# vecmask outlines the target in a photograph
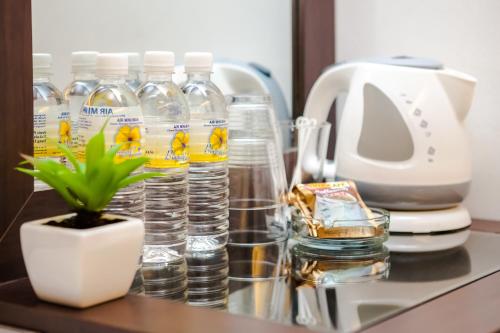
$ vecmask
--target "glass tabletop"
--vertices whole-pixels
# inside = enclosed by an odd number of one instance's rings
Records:
[[[254,251],[251,255],[257,261],[249,261],[246,268],[240,266],[241,256],[232,249],[208,252],[187,258],[187,303],[194,306],[217,308],[230,313],[278,322],[287,325],[297,325],[316,330],[338,332],[349,332],[362,328],[499,270],[500,266],[500,235],[466,230],[461,232],[461,237],[467,236],[464,245],[441,251],[414,253],[391,253],[385,248],[363,253],[337,253],[333,255],[327,251],[310,249],[289,240],[282,270],[272,269],[273,263],[261,259],[271,257],[281,261],[281,256],[264,256],[261,250]],[[420,236],[420,242],[433,248],[433,242],[441,242],[442,237],[430,236]],[[406,238],[410,244],[414,236],[397,236],[403,243]],[[235,269],[254,272],[253,275],[234,273]],[[239,265],[231,265],[235,257]]]

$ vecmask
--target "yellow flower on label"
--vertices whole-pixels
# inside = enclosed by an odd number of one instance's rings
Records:
[[[122,144],[121,150],[129,150],[131,149],[135,151],[139,149],[141,144],[140,142],[141,138],[140,127],[131,127],[127,125],[120,127],[115,137],[115,144]]]
[[[227,128],[221,128],[218,127],[214,128],[211,135],[210,136],[210,144],[212,148],[212,149],[216,150],[225,148],[227,144]]]
[[[185,133],[184,131],[178,131],[173,138],[171,146],[173,151],[175,155],[179,156],[184,154],[186,149],[187,149],[189,142],[189,133]]]
[[[62,144],[68,144],[71,140],[71,126],[69,122],[64,120],[61,120],[59,123],[59,142]]]

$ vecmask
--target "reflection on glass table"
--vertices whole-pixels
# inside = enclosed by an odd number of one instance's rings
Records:
[[[238,246],[219,250],[187,254],[187,304],[219,309],[233,314],[249,316],[259,319],[273,321],[288,325],[302,326],[314,330],[337,332],[351,332],[368,326],[492,273],[500,270],[500,234],[471,231],[468,238],[463,245],[432,252],[390,252],[384,247],[368,252],[333,252],[308,248],[289,239],[287,247],[283,242],[278,243],[257,238],[250,247]],[[442,246],[433,242],[442,242],[442,235],[422,237],[398,235],[398,241],[410,244],[425,242],[428,248],[438,248]],[[155,296],[183,301],[185,283],[177,284],[166,280],[170,293]],[[178,277],[177,270],[172,276]],[[464,235],[458,231],[457,237]]]
[[[290,250],[292,259],[291,286],[292,310],[291,319],[292,323],[313,328],[332,328],[349,329],[353,320],[353,311],[352,306],[345,306],[350,303],[344,301],[342,291],[345,287],[387,278],[389,271],[389,254],[386,248],[381,247],[368,251],[328,251],[308,248],[301,245],[296,245]]]
[[[257,277],[235,278],[229,277],[229,293],[227,303],[227,311],[233,314],[241,314],[279,322],[283,324],[303,326],[315,330],[339,332],[347,332],[361,329],[397,313],[415,306],[496,271],[500,270],[500,235],[472,231],[468,240],[461,246],[446,250],[433,252],[403,253],[389,253],[382,251],[363,256],[355,255],[351,257],[330,256],[325,252],[318,253],[298,245],[289,244],[287,272]],[[229,253],[229,264],[231,267],[231,253]],[[410,243],[413,236],[407,236]]]
[[[219,250],[195,252],[189,252],[186,254],[188,270],[187,276],[188,284],[188,304],[194,306],[199,306],[222,309],[226,308],[228,291],[228,253],[225,247]]]
[[[134,285],[140,285],[142,283],[144,287],[144,292],[147,296],[163,298],[178,301],[184,302],[186,298],[187,282],[186,274],[187,270],[186,261],[183,257],[178,260],[173,261],[166,265],[162,263],[155,265],[151,264],[142,268],[142,273],[145,280],[138,282],[134,280]],[[138,275],[136,273],[136,280]]]

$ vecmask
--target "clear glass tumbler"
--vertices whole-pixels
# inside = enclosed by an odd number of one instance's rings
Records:
[[[317,124],[309,119],[300,117],[297,121],[280,122],[279,125],[281,143],[286,175],[286,180],[289,187],[301,183],[321,182],[324,181],[324,169],[333,166],[325,164],[331,125],[329,122],[325,122]]]
[[[228,100],[229,106],[229,136],[228,145],[230,190],[229,203],[230,216],[228,249],[229,255],[229,278],[256,279],[282,275],[284,263],[284,254],[288,232],[286,214],[286,184],[280,134],[269,96],[229,96]]]

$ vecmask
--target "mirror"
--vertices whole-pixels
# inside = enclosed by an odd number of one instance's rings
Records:
[[[145,51],[171,51],[175,53],[176,67],[173,80],[179,84],[184,80],[183,55],[189,51],[208,51],[214,54],[213,80],[224,94],[270,94],[279,119],[286,120],[291,117],[292,75],[292,9],[290,0],[268,1],[239,1],[237,5],[231,0],[223,0],[214,2],[170,0],[155,0],[142,3],[130,0],[124,1],[111,0],[101,1],[70,2],[62,0],[34,0],[32,4],[33,53],[50,54],[52,59],[34,58],[34,67],[42,66],[42,82],[37,84],[37,70],[34,71],[34,104],[35,109],[34,124],[34,156],[56,156],[59,149],[46,138],[58,138],[62,144],[69,140],[74,147],[78,147],[77,120],[84,97],[96,85],[95,77],[81,79],[91,81],[76,88],[69,88],[70,83],[79,75],[87,75],[72,70],[72,52],[79,51],[114,52],[128,52],[134,56],[129,56],[129,72],[130,86],[135,90],[145,78],[143,71],[143,57]],[[49,188],[40,182],[35,180],[35,191]],[[53,83],[53,87],[44,86],[45,75]],[[69,104],[69,118],[64,115],[64,104]],[[46,112],[55,105],[61,109],[56,112]],[[70,101],[75,94],[81,97],[77,102]],[[77,62],[93,61],[80,58]]]
[[[78,157],[84,142],[88,142],[89,136],[82,139],[85,125],[88,132],[96,131],[101,127],[86,125],[83,115],[109,105],[109,112],[128,112],[124,117],[109,117],[108,129],[113,126],[113,136],[106,136],[106,141],[117,140],[119,135],[134,143],[125,146],[132,153],[135,141],[133,130],[140,127],[137,123],[119,124],[120,119],[140,119],[136,106],[141,103],[146,126],[146,138],[152,138],[153,126],[140,93],[144,79],[144,55],[146,51],[171,51],[175,53],[175,70],[172,81],[182,85],[185,60],[183,54],[190,51],[207,51],[213,54],[214,59],[212,80],[224,94],[270,94],[277,120],[290,120],[292,113],[292,1],[244,0],[237,3],[229,0],[208,1],[184,0],[154,0],[145,2],[109,0],[70,2],[62,0],[33,0],[32,5],[33,44],[34,94],[34,154],[57,159],[66,162],[64,156],[57,155],[57,147],[48,138],[54,138],[75,148]],[[102,76],[94,74],[97,53],[128,53],[128,69],[127,84],[131,89],[121,92],[117,87],[115,100],[111,101],[111,93],[100,95],[96,92],[89,95]],[[164,279],[179,282],[180,292],[174,293],[166,289],[157,290],[151,281],[164,272],[157,271],[143,264],[144,284],[139,276],[134,283],[133,292],[145,291],[149,295],[183,299],[186,295],[186,271],[193,267],[192,261],[187,269],[182,255],[175,272]],[[186,145],[189,140],[191,158],[194,154],[193,140],[201,132],[196,130],[191,112],[189,139],[178,137],[180,127],[175,127],[175,136],[161,139],[161,144],[168,142],[175,154],[174,141],[179,138],[180,145]],[[120,197],[120,192],[107,207],[108,211],[133,215],[117,208],[125,206],[123,201],[130,200],[131,211],[141,195],[133,196],[138,190],[127,192],[127,197],[117,204],[116,211],[113,205]],[[168,199],[154,209],[167,216]],[[147,232],[143,263],[148,261],[148,236]],[[78,89],[73,85],[68,89],[72,81],[86,81]],[[73,107],[68,96],[82,97]],[[210,145],[215,146],[211,139],[219,128],[210,128]],[[35,190],[47,189],[44,184],[35,182]],[[175,211],[180,222],[188,213]],[[181,122],[176,117],[175,126],[186,125],[184,117]],[[146,198],[146,221],[148,221],[149,203]],[[89,103],[100,98],[105,102]],[[226,276],[222,276],[223,284],[227,284]],[[213,110],[218,104],[211,100]],[[144,213],[137,208],[138,217]],[[159,100],[155,100],[154,105],[160,105]],[[175,208],[182,209],[183,202]],[[133,97],[134,91],[140,99]],[[186,192],[178,191],[178,196]],[[220,131],[219,136],[227,135]],[[75,114],[73,108],[78,104]],[[85,100],[89,105],[83,106]],[[209,118],[218,121],[222,119]]]
[[[291,0],[248,0],[235,2],[230,0],[205,1],[187,0],[151,0],[146,2],[109,0],[72,1],[56,0],[32,0],[33,52],[51,53],[53,57],[53,84],[62,91],[72,80],[71,69],[71,51],[125,52],[138,52],[141,58],[144,52],[150,50],[163,50],[174,51],[177,65],[183,64],[183,53],[190,51],[209,51],[214,54],[215,62],[231,63],[244,65],[257,64],[254,69],[259,74],[270,75],[276,81],[284,96],[284,106],[291,115],[292,49],[292,35]],[[258,91],[258,89],[269,89],[267,83],[258,84],[254,87],[239,87],[233,85],[232,77],[228,77],[225,93]]]

